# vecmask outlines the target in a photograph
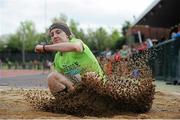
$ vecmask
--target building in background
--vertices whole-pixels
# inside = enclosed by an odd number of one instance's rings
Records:
[[[142,41],[144,40],[147,38],[155,39],[159,40],[163,37],[167,39],[170,39],[173,32],[177,32],[178,25],[180,25],[180,15],[179,13],[180,9],[179,4],[180,6],[180,0],[154,0],[154,2],[137,18],[133,24],[133,27],[132,27],[128,30],[127,35],[130,39],[128,41],[129,43],[141,41],[138,37],[138,35],[139,33],[142,37]],[[133,40],[132,38],[133,36]]]

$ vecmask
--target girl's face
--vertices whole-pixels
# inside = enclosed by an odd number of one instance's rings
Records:
[[[68,37],[65,32],[60,29],[56,28],[52,30],[51,30],[50,34],[52,42],[54,43],[52,44],[64,42],[68,42],[69,41]]]

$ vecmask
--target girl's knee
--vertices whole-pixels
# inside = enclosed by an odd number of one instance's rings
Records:
[[[57,74],[59,73],[56,72],[51,72],[48,76],[48,78],[47,76],[48,81],[52,79],[56,79],[57,78]]]
[[[56,93],[56,92],[64,90],[66,87],[65,85],[61,83],[61,82],[58,78],[58,73],[54,72],[53,72],[49,74],[47,80],[48,78],[48,86],[51,92],[52,93]]]
[[[56,72],[51,72],[48,76],[47,78],[48,82],[49,89],[50,88],[51,88],[56,84],[57,74]]]

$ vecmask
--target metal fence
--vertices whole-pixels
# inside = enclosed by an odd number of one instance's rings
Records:
[[[7,62],[9,61],[14,62],[18,62],[22,63],[22,53],[20,52],[4,51],[6,52],[0,52],[0,58],[3,62]],[[53,61],[54,53],[48,53],[38,54],[34,52],[26,52],[25,55],[25,61],[27,62],[35,60],[42,61],[46,59],[51,60],[49,61]]]
[[[178,38],[174,39],[168,40],[164,42],[159,44],[152,49],[158,49],[158,52],[156,58],[152,61],[151,66],[152,66],[153,74],[157,80],[164,80],[168,82],[169,83],[174,83],[180,81],[180,38]]]

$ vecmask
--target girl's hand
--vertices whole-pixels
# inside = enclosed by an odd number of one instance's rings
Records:
[[[36,53],[44,53],[43,46],[44,45],[36,45],[35,50]]]

